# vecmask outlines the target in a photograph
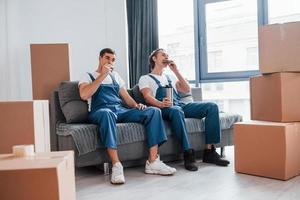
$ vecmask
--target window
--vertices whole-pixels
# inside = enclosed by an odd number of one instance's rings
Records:
[[[258,43],[258,25],[263,25],[269,23],[281,23],[295,21],[300,21],[300,0],[193,0],[158,0],[159,28],[159,36],[160,46],[168,51],[170,55],[177,63],[180,69],[189,80],[196,80],[192,83],[197,86],[201,83],[204,100],[216,102],[222,111],[241,113],[246,121],[250,116],[250,104],[249,85],[248,78],[255,75],[259,74]]]
[[[216,83],[216,91],[223,91],[224,87],[223,83]]]
[[[195,65],[194,26],[193,0],[158,0],[158,10],[159,46],[165,49],[169,55],[171,59],[175,61],[180,71],[182,72],[183,76],[189,80],[196,81],[195,70]]]
[[[258,49],[258,24],[262,25],[268,23],[280,23],[294,21],[300,21],[300,0],[203,0],[199,1],[193,0],[158,0],[158,7],[159,31],[159,45],[167,50],[172,58],[176,61],[180,69],[189,80],[195,80],[196,83],[203,82],[210,82],[224,80],[230,81],[235,80],[245,79],[251,76],[259,74]]]
[[[259,73],[258,56],[258,8],[257,1],[253,0],[232,0],[228,1],[218,0],[205,0],[200,2],[197,9],[199,13],[203,13],[198,19],[198,28],[200,36],[199,42],[199,53],[198,57],[200,65],[200,81],[203,88],[203,99],[207,101],[212,101],[218,104],[220,111],[238,113],[242,115],[245,120],[250,119],[250,106],[249,85],[249,81],[227,82],[222,82],[210,83],[211,81],[224,80],[244,79]]]
[[[228,1],[206,1],[200,8],[199,12],[203,12],[204,16],[200,22],[201,26],[205,25],[205,28],[199,29],[205,41],[203,44],[200,44],[200,53],[201,71],[200,76],[201,80],[205,80],[221,78],[245,78],[258,73],[258,47],[258,35],[257,30],[258,26],[257,7],[256,1],[252,0],[232,0]],[[248,51],[249,46],[254,47]]]
[[[239,82],[233,82],[211,83],[202,83],[201,85],[203,89],[203,100],[217,103],[220,111],[222,111],[232,113],[238,113],[243,116],[243,120],[249,120],[250,118],[250,103],[249,86],[249,82],[247,81],[243,81]]]
[[[257,69],[258,63],[258,47],[248,47],[250,48],[246,48],[247,61],[247,65],[246,65],[248,69]]]
[[[222,65],[222,51],[220,50],[218,51],[214,51],[208,52],[208,64],[209,72],[215,72],[220,71],[220,69]]]
[[[300,1],[298,0],[268,0],[268,4],[269,10],[268,8],[269,18],[269,23],[282,23],[294,21],[300,21]]]
[[[172,55],[176,55],[178,50],[179,50],[180,46],[180,43],[178,42],[174,42],[176,43],[168,43],[166,48],[165,49],[167,50],[168,54]]]

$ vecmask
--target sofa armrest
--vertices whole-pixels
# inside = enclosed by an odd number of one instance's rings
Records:
[[[198,87],[196,88],[191,88],[191,91],[194,101],[202,101],[202,88]]]
[[[59,101],[58,92],[59,91],[55,91],[51,93],[49,104],[50,104],[50,135],[51,151],[55,151],[58,150],[58,144],[56,132],[56,127],[57,123],[64,122],[66,121],[61,109]]]

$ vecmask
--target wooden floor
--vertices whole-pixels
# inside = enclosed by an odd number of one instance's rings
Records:
[[[197,163],[200,169],[196,172],[191,172],[184,170],[182,162],[172,163],[168,163],[172,166],[177,168],[177,173],[173,176],[164,176],[148,175],[144,174],[144,167],[130,168],[125,169],[126,184],[116,186],[110,184],[110,176],[104,176],[102,172],[93,167],[83,168],[76,170],[76,187],[78,200],[97,200],[101,199],[118,200],[130,200],[134,199],[149,200],[170,199],[174,200],[178,199],[183,200],[193,199],[214,200],[218,199],[223,200],[257,200],[300,200],[300,176],[294,178],[287,181],[283,181],[259,177],[240,174],[234,172],[233,146],[226,149],[226,156],[231,162],[230,167],[219,167],[203,163],[199,160]]]

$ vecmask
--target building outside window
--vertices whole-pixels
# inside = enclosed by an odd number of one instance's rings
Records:
[[[224,1],[205,4],[206,28],[207,47],[208,55],[208,72],[229,72],[249,70],[258,70],[258,65],[250,67],[248,67],[246,50],[249,46],[258,47],[258,36],[257,29],[258,25],[257,20],[257,5],[255,0],[233,0],[231,1]],[[218,51],[223,53],[222,63],[218,66],[218,70],[212,69],[211,63],[209,54],[212,50],[214,52]]]
[[[159,46],[167,51],[171,59],[175,61],[179,69],[188,80],[196,80],[195,71],[195,60],[194,23],[193,0],[160,0],[158,1],[159,37]],[[168,69],[166,73],[170,73]]]
[[[222,51],[220,50],[216,50],[218,51],[212,51],[208,52],[208,67],[210,72],[215,72],[219,71],[222,65]]]
[[[269,7],[268,11],[269,15],[269,19],[268,19],[270,24],[275,23],[283,23],[287,22],[300,21],[300,1],[298,0],[268,0],[268,7]]]
[[[246,59],[246,63],[247,69],[256,68],[257,68],[258,64],[258,47],[256,46],[257,47],[252,47],[246,48],[246,54],[247,58]]]

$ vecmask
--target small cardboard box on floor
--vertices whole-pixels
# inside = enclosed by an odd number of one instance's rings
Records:
[[[263,74],[267,73],[280,72],[300,72],[300,58],[299,54],[300,50],[300,22],[289,22],[291,23],[277,24],[265,25],[259,27],[259,62],[260,72]]]
[[[287,180],[300,174],[300,156],[299,152],[300,148],[300,123],[282,123],[258,121],[250,121],[248,122],[241,122],[234,125],[235,158],[235,171],[237,172],[254,175],[272,178],[276,179]]]
[[[75,191],[74,160],[74,155],[73,151],[62,151],[60,152],[38,153],[34,156],[28,157],[14,157],[13,154],[0,154],[0,200],[19,200],[23,199],[38,200],[76,200]]]
[[[260,76],[250,77],[250,88],[251,110],[251,119],[254,120],[270,121],[281,122],[296,122],[300,121],[300,105],[299,107],[300,99],[300,73],[276,73]]]

